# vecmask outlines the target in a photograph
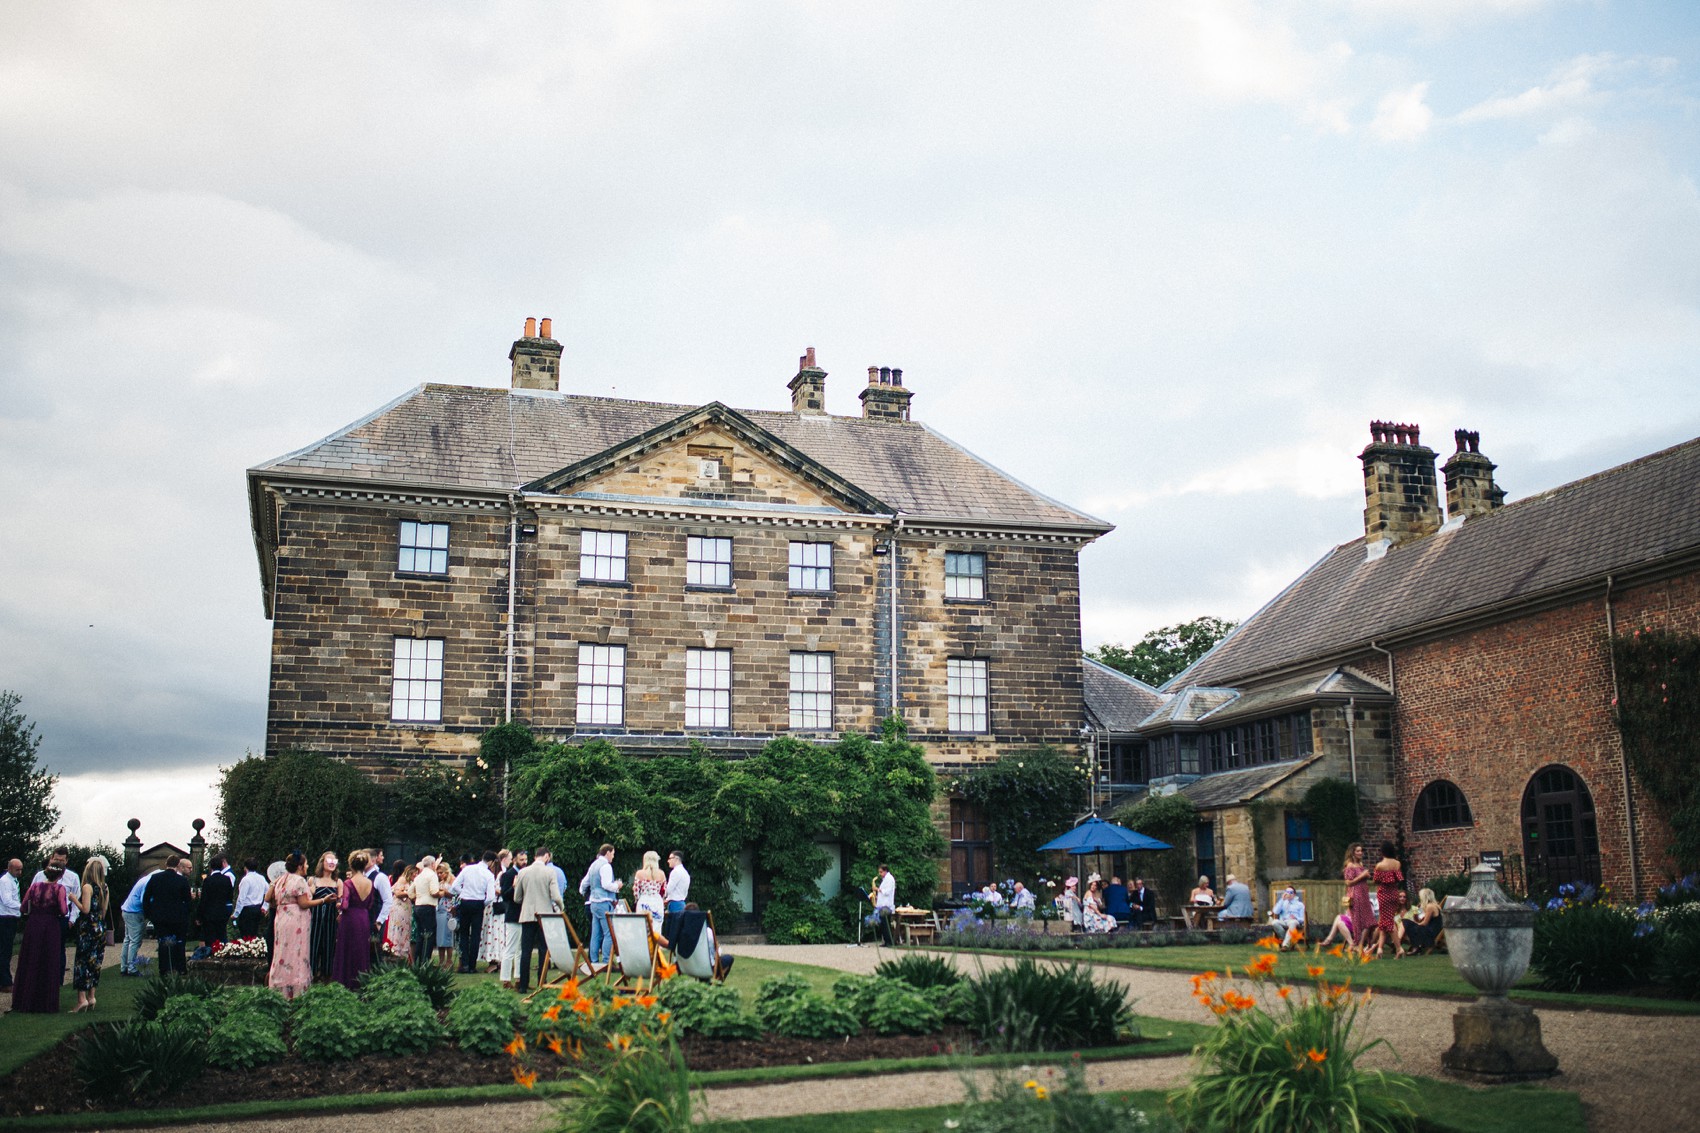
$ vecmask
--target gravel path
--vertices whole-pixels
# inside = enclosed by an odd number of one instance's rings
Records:
[[[1637,1015],[1542,1008],[1539,1012],[1545,1044],[1558,1059],[1563,1072],[1547,1084],[1576,1092],[1583,1098],[1590,1128],[1598,1133],[1661,1133],[1700,1128],[1700,1016]],[[921,1073],[709,1090],[703,1110],[710,1118],[740,1118],[945,1104],[962,1098],[962,1082],[954,1072]],[[1387,1039],[1390,1047],[1375,1051],[1365,1062],[1437,1079],[1444,1076],[1438,1059],[1451,1041],[1451,1018],[1457,1002],[1383,993],[1358,1018],[1369,1036]],[[493,1133],[531,1133],[551,1125],[549,1106],[538,1101],[406,1111],[405,1118],[376,1119],[420,1133],[463,1133],[468,1127]],[[1102,977],[1123,984],[1141,1014],[1193,1022],[1203,1021],[1185,973],[1103,967]],[[1089,1072],[1094,1089],[1166,1088],[1183,1080],[1190,1068],[1189,1058],[1174,1057],[1093,1064]],[[888,955],[881,948],[824,946],[740,946],[738,954],[867,973]],[[369,1114],[174,1127],[161,1133],[210,1133],[227,1128],[240,1133],[365,1133],[375,1119]],[[987,957],[988,968],[1009,961]]]

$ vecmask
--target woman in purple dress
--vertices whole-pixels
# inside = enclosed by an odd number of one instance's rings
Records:
[[[46,880],[32,884],[22,899],[21,912],[24,919],[21,945],[14,982],[12,1011],[29,1013],[57,1013],[65,974],[64,935],[69,916],[70,896],[60,882],[66,869],[61,858],[45,869]]]
[[[337,943],[331,978],[357,991],[360,977],[370,966],[370,944],[373,916],[380,903],[375,885],[364,875],[370,859],[364,851],[357,851],[350,856],[350,876],[343,882],[340,903],[341,912],[337,925]]]

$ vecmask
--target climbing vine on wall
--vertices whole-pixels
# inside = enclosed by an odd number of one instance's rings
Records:
[[[1113,819],[1131,829],[1169,843],[1175,849],[1138,855],[1138,868],[1146,878],[1154,881],[1159,902],[1170,910],[1185,902],[1196,878],[1195,830],[1198,819],[1198,811],[1190,800],[1178,793],[1161,796],[1149,796],[1117,811]]]
[[[1301,809],[1310,818],[1315,846],[1314,858],[1307,873],[1312,877],[1335,877],[1341,868],[1346,848],[1361,837],[1361,820],[1360,799],[1357,787],[1348,780],[1330,777],[1318,780],[1309,787],[1302,798]]]
[[[1007,753],[995,761],[972,770],[951,786],[966,800],[984,809],[995,856],[997,876],[1018,878],[1030,883],[1044,871],[1044,855],[1037,853],[1037,847],[1067,831],[1086,804],[1089,771],[1078,757],[1071,757],[1047,746],[1027,751]]]
[[[1630,766],[1641,784],[1669,818],[1674,834],[1672,853],[1681,872],[1700,868],[1700,636],[1641,627],[1617,638],[1612,644],[1618,680],[1617,720]]]

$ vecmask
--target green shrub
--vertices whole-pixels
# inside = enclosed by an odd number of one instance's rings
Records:
[[[1638,922],[1633,911],[1612,905],[1565,902],[1537,913],[1530,967],[1536,973],[1543,989],[1573,992],[1605,990],[1647,982],[1653,951],[1649,938],[1637,935]]]
[[[418,977],[409,966],[397,964],[374,967],[361,975],[359,983],[359,993],[361,1000],[377,1009],[397,1003],[416,1002],[429,1002],[426,992]]]
[[[202,977],[172,974],[161,974],[143,983],[136,993],[133,1001],[136,1017],[145,1021],[153,1020],[169,999],[184,995],[200,997],[212,996],[216,989]]]
[[[974,985],[966,979],[953,985],[938,985],[923,989],[922,993],[937,1010],[944,1021],[952,1023],[966,1023],[972,1018],[975,995]]]
[[[663,983],[658,993],[659,1002],[671,1013],[671,1025],[677,1033],[693,1033],[712,1038],[753,1038],[761,1036],[761,1026],[745,1009],[742,996],[735,990],[724,985],[711,985],[688,979],[676,978]]]
[[[834,999],[866,1025],[872,1008],[875,995],[881,984],[880,980],[872,976],[854,975],[844,975],[836,979],[832,985]]]
[[[1300,1130],[1316,1133],[1401,1133],[1415,1128],[1415,1114],[1406,1098],[1415,1098],[1415,1085],[1406,1077],[1357,1068],[1357,1059],[1386,1040],[1358,1041],[1351,1035],[1359,1007],[1368,998],[1318,980],[1313,991],[1277,997],[1247,996],[1234,986],[1221,987],[1214,980],[1194,981],[1207,1006],[1221,1019],[1195,1051],[1200,1067],[1188,1084],[1170,1097],[1173,1108],[1188,1129],[1275,1133]]]
[[[689,1073],[675,1043],[669,1042],[662,1046],[636,1045],[590,1070],[581,1071],[568,1082],[567,1095],[572,1099],[568,1129],[576,1133],[693,1133]]]
[[[866,1016],[866,1024],[878,1034],[931,1034],[940,1030],[943,1022],[943,1012],[926,993],[899,982],[889,982],[878,985]]]
[[[277,1061],[287,1053],[281,1022],[262,1008],[251,1006],[226,1014],[212,1026],[207,1043],[206,1061],[215,1067],[242,1070]]]
[[[397,1000],[375,1011],[368,1022],[369,1049],[377,1052],[400,1055],[425,1053],[444,1039],[445,1030],[428,1001],[421,995],[415,1000]]]
[[[1432,890],[1437,900],[1443,903],[1446,897],[1467,895],[1472,880],[1467,873],[1441,875],[1429,879],[1426,887]]]
[[[763,931],[770,944],[804,944],[839,943],[851,939],[842,920],[825,902],[818,901],[810,903],[776,902],[769,905],[763,915]]]
[[[204,1035],[211,1029],[215,1021],[225,1013],[222,1005],[217,998],[195,995],[180,995],[166,1000],[154,1017],[154,1021],[166,1026],[186,1026]]]
[[[1049,1050],[1110,1045],[1130,1029],[1132,1012],[1122,988],[1116,984],[1098,984],[1089,969],[1078,966],[1043,966],[1024,956],[1008,967],[982,974],[973,981],[974,997],[968,1024],[980,1040],[996,1048],[1011,1050]]]
[[[900,981],[916,989],[953,985],[965,981],[965,976],[950,960],[935,956],[910,953],[896,960],[883,961],[876,968],[874,974],[877,978]]]
[[[1027,1067],[1013,1073],[996,1071],[989,1097],[971,1077],[965,1079],[968,1099],[946,1126],[961,1133],[1178,1133],[1180,1127],[1168,1113],[1149,1114],[1110,1098],[1091,1094],[1086,1084],[1084,1068],[1078,1060],[1066,1064],[1060,1082],[1054,1069],[1036,1072]]]
[[[759,985],[755,1009],[756,1017],[765,1030],[790,1037],[813,1038],[841,1037],[860,1033],[861,1023],[847,1006],[826,999],[811,990],[807,981],[799,975],[788,974],[766,980]]]
[[[288,1021],[291,1011],[291,1001],[286,999],[279,993],[267,987],[243,987],[223,990],[218,997],[221,1008],[233,1014],[238,1013],[256,1012],[265,1016],[281,1027]]]
[[[1652,937],[1654,954],[1650,972],[1654,982],[1670,989],[1673,994],[1689,999],[1700,999],[1700,904],[1691,903],[1667,909],[1660,917]]]
[[[355,994],[338,983],[312,986],[298,998],[291,1030],[295,1050],[302,1058],[318,1061],[337,1061],[355,1058],[369,1048],[371,1015]]]
[[[496,1055],[510,1042],[524,1017],[521,998],[515,993],[492,983],[480,983],[466,989],[457,996],[447,1015],[446,1024],[449,1037],[461,1050],[482,1055]]]
[[[455,972],[439,965],[429,958],[418,958],[413,961],[386,959],[374,964],[361,978],[361,991],[363,996],[374,981],[387,982],[404,978],[394,973],[408,973],[426,993],[433,1008],[440,1011],[449,1008],[456,995]]]
[[[134,1021],[124,1025],[93,1026],[79,1035],[74,1066],[75,1075],[90,1097],[109,1104],[136,1104],[169,1093],[200,1075],[205,1067],[206,1034],[192,1026],[163,1024],[150,1021]]]

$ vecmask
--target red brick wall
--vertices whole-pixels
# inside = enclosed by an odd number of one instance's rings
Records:
[[[1435,875],[1457,872],[1480,851],[1522,854],[1521,809],[1523,794],[1534,774],[1551,763],[1566,766],[1583,780],[1594,801],[1600,843],[1602,880],[1620,894],[1630,894],[1629,844],[1619,738],[1612,716],[1612,682],[1603,585],[1597,596],[1563,607],[1397,651],[1398,809],[1393,816],[1407,838],[1407,873],[1418,884]],[[1700,629],[1700,574],[1614,593],[1613,608],[1620,632],[1644,625],[1693,631]],[[1426,785],[1444,777],[1463,791],[1475,819],[1472,827],[1420,832],[1410,829],[1416,798]],[[1633,801],[1638,823],[1642,894],[1664,880],[1674,869],[1666,852],[1669,833],[1636,784]]]

